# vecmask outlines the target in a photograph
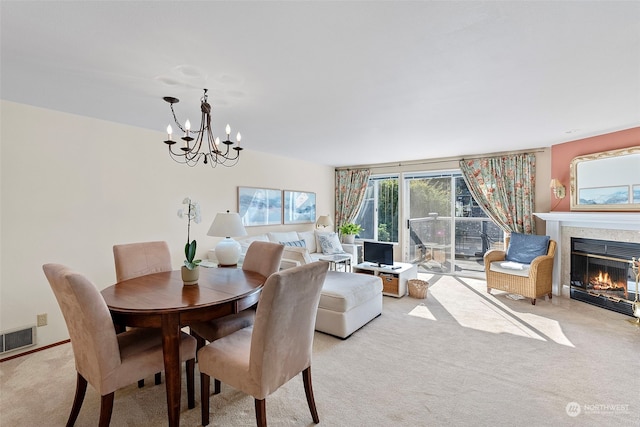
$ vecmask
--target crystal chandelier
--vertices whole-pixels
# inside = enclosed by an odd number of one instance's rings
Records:
[[[172,97],[164,97],[163,99],[170,104],[171,111],[175,122],[178,127],[185,135],[181,138],[184,144],[178,151],[174,151],[174,145],[177,141],[172,140],[172,130],[171,125],[167,126],[168,139],[164,141],[168,146],[171,158],[175,161],[193,167],[202,159],[204,164],[208,164],[212,167],[219,165],[230,167],[235,165],[239,159],[240,151],[244,148],[240,147],[241,133],[237,132],[235,147],[234,142],[230,141],[230,125],[226,125],[226,139],[221,142],[219,137],[215,137],[211,128],[211,107],[207,100],[207,93],[208,89],[204,89],[204,96],[200,99],[202,116],[199,130],[192,132],[189,119],[182,126],[176,117],[173,105],[179,102],[179,99]],[[220,148],[220,142],[226,146],[223,152]]]

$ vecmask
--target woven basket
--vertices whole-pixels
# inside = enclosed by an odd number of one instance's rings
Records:
[[[417,279],[409,279],[407,282],[408,286],[409,296],[414,298],[423,299],[427,297],[428,282],[423,280]]]

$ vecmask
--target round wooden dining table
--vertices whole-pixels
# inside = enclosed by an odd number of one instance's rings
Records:
[[[169,426],[179,426],[180,416],[181,379],[179,350],[180,330],[191,323],[209,320],[238,312],[250,307],[257,303],[266,278],[257,273],[236,268],[201,268],[198,285],[183,285],[180,270],[146,275],[120,282],[106,288],[101,292],[114,320],[114,324],[125,326],[162,328],[163,350]]]

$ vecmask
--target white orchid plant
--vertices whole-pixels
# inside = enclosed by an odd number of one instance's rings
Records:
[[[187,208],[182,208],[178,210],[178,217],[182,218],[186,217],[188,221],[187,236],[187,241],[185,247],[185,258],[184,265],[190,270],[195,269],[201,261],[200,259],[195,259],[197,245],[196,240],[190,241],[190,226],[192,221],[197,224],[201,222],[201,215],[199,203],[193,201],[187,196],[182,203],[187,205]]]

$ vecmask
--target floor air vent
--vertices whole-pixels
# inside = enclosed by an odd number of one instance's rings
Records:
[[[27,347],[32,346],[36,344],[36,325],[2,332],[0,336],[0,354]]]

